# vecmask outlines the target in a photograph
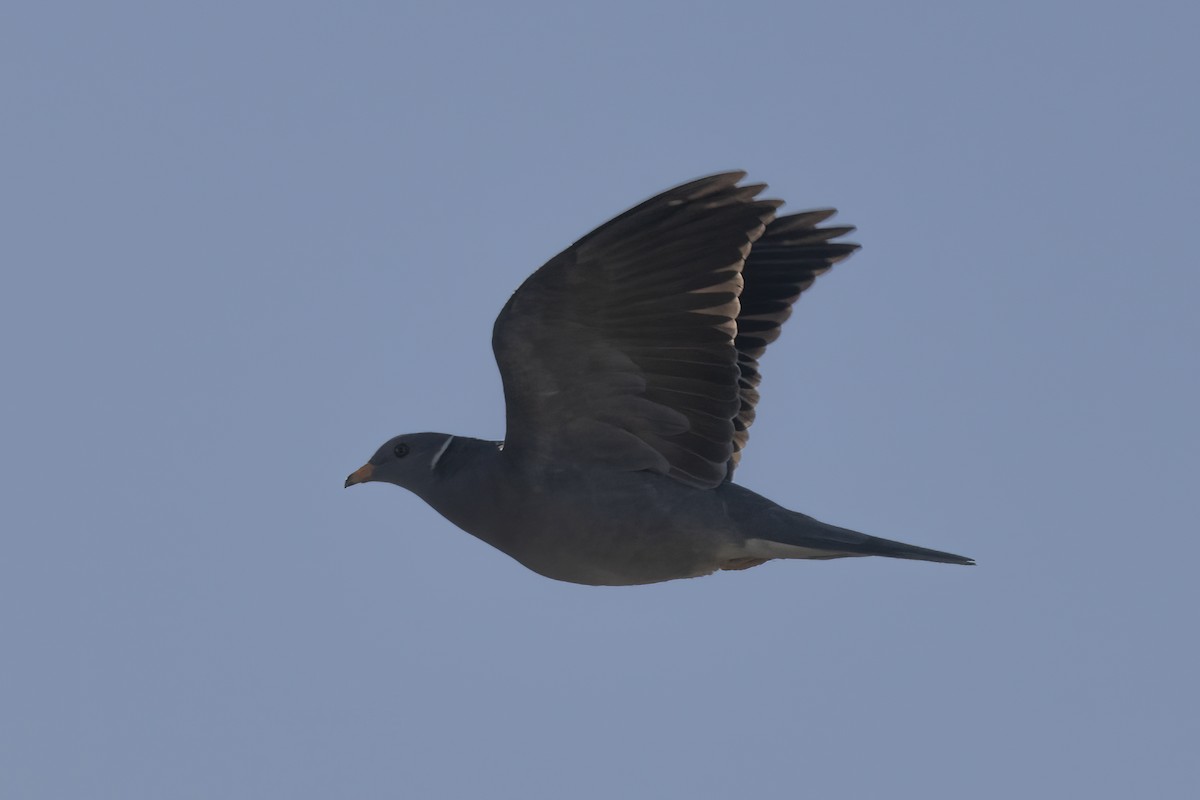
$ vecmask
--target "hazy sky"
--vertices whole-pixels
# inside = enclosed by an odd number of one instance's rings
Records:
[[[1194,3],[243,3],[10,3],[0,14],[0,361],[3,383],[0,567],[0,796],[6,798],[834,798],[1195,797],[1200,791],[1195,499],[1200,468],[1200,275],[1193,236],[1200,213],[1200,13]],[[796,209],[834,204],[865,249],[817,282],[763,363],[763,398],[738,480],[779,502],[843,526],[978,558],[978,568],[875,559],[772,563],[747,571],[644,587],[595,589],[545,580],[449,525],[410,494],[383,484],[343,491],[342,480],[392,434],[426,429],[502,438],[504,406],[489,343],[495,313],[530,271],[597,224],[673,183],[741,167]]]

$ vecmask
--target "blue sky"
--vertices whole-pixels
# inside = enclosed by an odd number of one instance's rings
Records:
[[[1200,207],[1197,8],[1187,3],[804,3],[406,4],[14,4],[0,13],[0,153],[3,532],[0,536],[0,794],[7,798],[644,797],[1192,797],[1200,788],[1195,495],[1200,466],[1199,276],[1192,237]],[[420,429],[501,438],[504,406],[488,338],[495,314],[525,275],[592,227],[668,185],[739,167],[798,209],[834,204],[865,249],[817,282],[763,363],[763,398],[738,480],[780,503],[838,524],[978,558],[976,569],[878,559],[783,564],[654,586],[597,589],[547,581],[450,526],[408,493],[380,484],[343,492],[342,479],[390,435]]]

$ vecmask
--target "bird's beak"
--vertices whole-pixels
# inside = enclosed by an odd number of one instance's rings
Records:
[[[374,469],[373,465],[368,463],[349,475],[345,482],[344,487],[345,488],[371,480]]]

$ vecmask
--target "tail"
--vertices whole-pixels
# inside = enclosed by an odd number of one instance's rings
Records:
[[[855,555],[876,555],[895,558],[974,566],[976,563],[974,559],[954,554],[863,534],[857,534],[865,539],[863,551]]]
[[[751,540],[766,546],[760,548],[768,558],[789,558],[822,559],[862,556],[875,556],[964,565],[975,565],[974,559],[958,555],[873,536],[827,524],[797,512],[790,512],[800,524],[789,524],[784,531],[772,530],[765,538]]]

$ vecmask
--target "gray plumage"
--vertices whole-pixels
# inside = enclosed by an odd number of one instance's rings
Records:
[[[493,347],[504,385],[507,431],[503,444],[431,432],[394,437],[346,481],[346,486],[369,481],[387,481],[411,490],[453,523],[546,577],[586,584],[619,585],[649,583],[750,567],[775,558],[822,559],[870,555],[965,564],[973,560],[838,528],[784,508],[731,481],[755,415],[759,381],[758,362],[805,288],[859,246],[834,240],[854,228],[819,225],[835,213],[831,209],[776,217],[781,201],[757,199],[765,185],[738,185],[745,173],[731,172],[703,178],[664,192],[592,231],[530,276],[505,305],[494,326]]]

